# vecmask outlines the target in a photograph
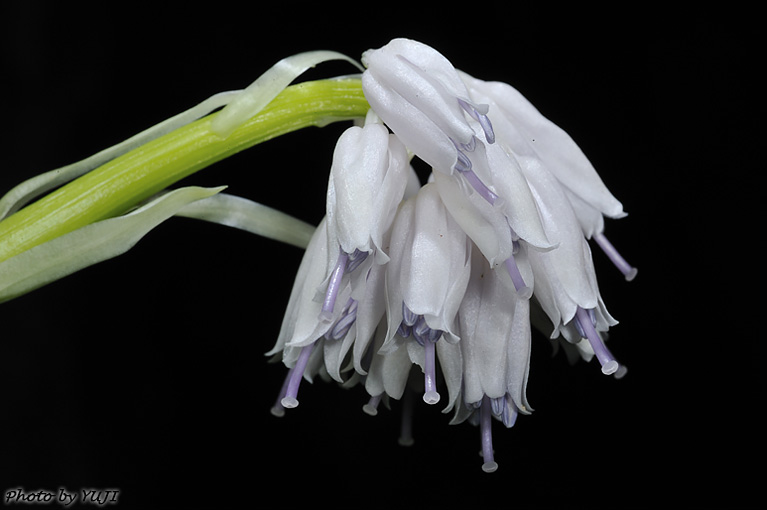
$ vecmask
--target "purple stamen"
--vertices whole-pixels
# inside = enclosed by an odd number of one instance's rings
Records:
[[[455,166],[455,170],[462,173],[472,170],[472,165],[471,161],[467,155],[455,145],[458,150],[457,157],[457,161]]]
[[[290,373],[285,395],[281,400],[281,405],[285,408],[294,408],[298,406],[297,393],[307,364],[316,342],[314,342],[302,348],[297,361]]]
[[[620,254],[603,233],[596,233],[593,237],[596,242],[611,261],[621,272],[625,277],[626,281],[630,281],[634,279],[638,273],[638,269],[630,265]]]
[[[461,172],[462,174],[473,188],[490,204],[496,206],[496,205],[500,206],[499,200],[499,196],[490,190],[479,178],[473,170],[469,169]]]
[[[290,369],[285,377],[276,401],[270,411],[273,416],[279,417],[283,417],[285,413],[285,409],[281,402],[281,400],[286,396],[287,388],[293,372],[293,369]]]
[[[480,425],[483,461],[482,470],[488,473],[496,471],[499,465],[494,461],[494,455],[492,441],[492,433],[491,429],[492,421],[492,405],[489,398],[485,395],[482,400],[480,408]]]
[[[321,311],[319,315],[320,322],[331,322],[336,300],[341,287],[341,282],[345,272],[345,268],[348,260],[348,256],[343,250],[339,249],[339,254],[337,262],[330,279]]]
[[[368,258],[369,252],[363,251],[358,250],[360,249],[355,249],[352,253],[348,255],[348,259],[345,270],[346,273],[351,273],[358,267]]]
[[[333,327],[326,335],[326,339],[338,340],[345,337],[351,327],[356,321],[356,314],[358,302],[350,297],[342,312],[342,315]]]
[[[431,405],[438,403],[440,399],[440,395],[436,390],[436,370],[435,347],[435,342],[431,341],[426,341],[424,344],[425,353],[424,372],[424,377],[425,391],[423,397],[424,402]]]
[[[478,121],[484,132],[486,140],[489,144],[493,144],[495,140],[494,132],[490,121],[487,115],[479,112],[476,108],[466,101],[458,98],[459,105],[473,118]]]
[[[440,330],[430,328],[427,324],[423,316],[419,316],[417,323],[412,328],[412,332],[417,342],[422,346],[429,342],[436,342],[441,336],[443,332]]]
[[[371,416],[376,416],[378,412],[378,406],[382,398],[383,394],[380,394],[375,396],[371,396],[368,402],[362,408],[365,413]]]
[[[533,295],[533,290],[525,284],[524,280],[516,263],[513,254],[504,262],[516,291],[519,297],[523,299],[528,299]]]
[[[411,326],[415,325],[419,318],[419,315],[414,313],[403,301],[402,306],[403,317],[402,322],[407,326]]]
[[[593,319],[590,313],[579,306],[576,312],[576,325],[585,335],[602,367],[602,372],[607,375],[615,373],[618,369],[619,365],[604,343],[594,327]]]

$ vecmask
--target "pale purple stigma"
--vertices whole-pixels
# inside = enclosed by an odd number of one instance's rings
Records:
[[[625,276],[626,281],[630,281],[634,279],[638,273],[638,269],[630,265],[620,254],[603,233],[598,233],[593,236],[595,241],[610,260],[621,272]]]
[[[362,408],[365,413],[371,416],[376,416],[378,412],[378,407],[382,398],[383,394],[380,394],[375,396],[371,396],[368,402]]]
[[[588,311],[578,306],[575,317],[576,326],[581,334],[587,338],[596,356],[602,367],[602,372],[607,375],[615,373],[619,368],[619,364],[607,348],[595,328],[594,325],[593,311]]]
[[[281,400],[281,405],[285,408],[294,408],[298,406],[297,393],[307,365],[316,342],[314,342],[302,348],[295,365],[289,373],[285,395]]]
[[[489,397],[484,395],[480,407],[480,426],[483,462],[482,471],[489,473],[497,471],[498,465],[494,460],[494,454],[492,440],[492,404]]]

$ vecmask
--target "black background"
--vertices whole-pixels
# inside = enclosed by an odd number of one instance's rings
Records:
[[[535,412],[508,430],[495,427],[496,474],[481,473],[478,430],[467,424],[452,427],[437,407],[419,406],[413,448],[397,446],[399,404],[373,418],[360,412],[366,395],[320,382],[301,386],[301,406],[279,420],[269,413],[286,370],[263,356],[275,340],[302,251],[234,230],[176,218],[154,230],[130,252],[1,306],[0,320],[0,489],[119,488],[119,508],[305,506],[377,508],[392,504],[425,507],[502,504],[506,507],[735,507],[756,505],[764,454],[763,419],[765,384],[761,372],[763,349],[759,202],[751,194],[765,165],[756,158],[765,144],[758,133],[763,39],[751,22],[756,15],[729,3],[724,11],[667,12],[649,7],[567,12],[495,3],[421,9],[393,4],[302,6],[292,4],[155,4],[4,2],[1,15],[3,108],[0,189],[5,191],[26,177],[82,159],[219,92],[244,87],[280,58],[305,50],[333,49],[355,57],[400,35],[420,40],[442,51],[456,66],[480,78],[510,82],[575,138],[629,214],[626,219],[608,222],[606,234],[641,272],[629,284],[594,250],[603,298],[620,324],[612,331],[610,347],[630,371],[622,381],[603,376],[595,363],[571,366],[541,337],[535,337],[528,395]],[[324,192],[333,145],[345,124],[296,133],[254,148],[198,173],[181,184],[229,185],[229,191],[279,208],[316,224],[324,214]],[[327,77],[353,71],[347,64],[328,62],[301,79]]]

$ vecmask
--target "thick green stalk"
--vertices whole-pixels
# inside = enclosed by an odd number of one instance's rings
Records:
[[[211,121],[217,113],[212,114],[180,128],[135,149],[82,176],[0,222],[0,262],[38,245],[94,222],[124,213],[135,205],[189,175],[221,159],[275,137],[309,126],[321,126],[332,122],[365,116],[369,106],[365,99],[358,79],[310,81],[288,87],[265,108],[225,138],[220,137],[211,130]]]

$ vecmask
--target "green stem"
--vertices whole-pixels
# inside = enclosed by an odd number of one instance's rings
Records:
[[[358,79],[312,81],[288,87],[265,108],[225,138],[220,137],[211,130],[211,121],[217,112],[182,127],[135,149],[82,176],[0,222],[0,262],[40,244],[97,221],[122,214],[137,204],[182,179],[217,161],[272,138],[309,126],[322,126],[332,122],[364,117],[369,107],[365,99]]]

